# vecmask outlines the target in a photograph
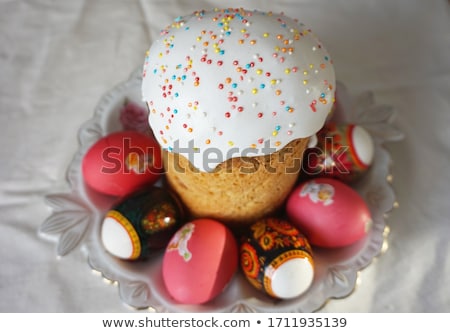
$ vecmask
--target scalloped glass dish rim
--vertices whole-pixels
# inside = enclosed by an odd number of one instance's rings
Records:
[[[314,312],[321,308],[329,299],[346,297],[354,290],[359,272],[370,264],[374,258],[379,255],[386,244],[386,214],[394,207],[395,197],[388,181],[391,159],[383,144],[384,139],[375,137],[375,156],[373,164],[363,179],[353,186],[365,200],[372,214],[373,224],[366,238],[352,246],[334,250],[314,249],[315,263],[315,276],[312,286],[303,294],[295,299],[285,300],[274,300],[257,291],[247,282],[239,271],[221,295],[209,303],[202,305],[183,305],[175,303],[165,291],[160,271],[162,253],[157,254],[145,262],[128,262],[117,259],[108,254],[102,246],[99,235],[102,218],[115,199],[92,193],[85,187],[81,173],[81,161],[88,148],[99,139],[109,133],[122,129],[119,119],[119,111],[126,99],[145,106],[140,97],[141,69],[136,69],[128,79],[109,91],[101,98],[92,118],[79,129],[79,148],[67,171],[67,178],[72,191],[70,195],[66,193],[48,195],[49,201],[59,202],[58,211],[52,214],[66,214],[66,219],[73,229],[71,237],[61,237],[55,239],[64,255],[80,244],[86,253],[90,267],[101,273],[103,277],[117,283],[121,300],[128,305],[137,308],[150,308],[159,312]],[[70,217],[74,211],[82,211],[83,218]],[[336,115],[342,119],[353,120],[341,115]],[[83,221],[83,227],[76,228]]]

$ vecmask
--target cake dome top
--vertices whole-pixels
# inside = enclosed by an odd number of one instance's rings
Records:
[[[335,88],[335,74],[331,58],[318,38],[303,24],[282,14],[241,9],[217,9],[209,11],[197,11],[190,15],[177,17],[171,25],[162,30],[160,38],[153,43],[146,55],[143,72],[142,96],[149,108],[149,123],[162,148],[186,156],[194,166],[203,171],[211,171],[218,164],[232,157],[264,155],[277,151],[295,139],[308,137],[316,133],[323,125],[332,107]]]

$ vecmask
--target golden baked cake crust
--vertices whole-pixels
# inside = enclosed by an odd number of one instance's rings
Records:
[[[300,172],[303,153],[307,146],[309,138],[293,140],[282,149],[269,155],[250,157],[240,157],[232,158],[218,165],[213,172],[202,172],[195,168],[186,158],[181,155],[165,151],[163,152],[167,179],[168,183],[178,194],[183,202],[187,206],[192,217],[202,217],[215,218],[231,226],[238,226],[245,225],[274,212],[281,206],[295,184]]]

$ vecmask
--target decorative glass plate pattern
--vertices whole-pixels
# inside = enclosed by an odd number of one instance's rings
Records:
[[[354,187],[367,203],[372,214],[373,226],[366,238],[352,246],[336,250],[314,249],[316,269],[314,282],[308,291],[299,297],[289,300],[273,300],[252,287],[241,273],[236,274],[230,284],[220,296],[205,305],[177,305],[167,294],[162,280],[161,269],[162,253],[145,262],[129,262],[114,258],[105,251],[100,240],[100,229],[104,214],[111,206],[115,199],[94,193],[85,187],[81,172],[81,161],[89,147],[102,137],[114,131],[121,130],[134,125],[121,117],[124,103],[128,101],[146,108],[140,98],[141,70],[135,70],[127,81],[120,84],[103,96],[95,110],[93,118],[86,122],[79,131],[79,147],[67,171],[67,178],[71,191],[67,193],[57,193],[48,195],[45,199],[53,211],[40,227],[40,234],[56,242],[58,255],[63,256],[80,247],[86,251],[89,265],[109,280],[117,282],[119,295],[122,301],[135,308],[151,308],[159,312],[313,312],[320,308],[331,298],[340,298],[348,296],[355,287],[358,272],[370,264],[374,258],[380,254],[386,246],[386,235],[388,231],[385,221],[387,214],[395,205],[395,196],[390,184],[390,170],[391,158],[388,152],[383,146],[384,142],[400,140],[404,136],[392,125],[395,115],[392,107],[376,105],[372,93],[367,92],[354,99],[350,98],[344,85],[338,81],[336,110],[333,117],[336,121],[359,124],[369,131],[374,139],[376,148],[374,162],[368,173]],[[137,127],[142,125],[142,121],[134,123],[136,130],[146,130]]]

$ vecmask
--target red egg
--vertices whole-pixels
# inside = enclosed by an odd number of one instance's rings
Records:
[[[372,223],[371,214],[365,202],[359,194],[352,188],[341,181],[329,178],[319,178],[304,182],[291,193],[287,201],[286,208],[286,212],[291,223],[298,227],[305,234],[312,245],[323,247],[340,247],[350,245],[363,238],[367,233]]]
[[[230,230],[219,222],[209,219],[198,219],[186,224],[175,233],[168,245],[164,255],[162,269],[163,279],[168,292],[177,302],[185,304],[201,304],[213,299],[221,293],[231,280],[238,267],[238,248],[236,240]]]
[[[304,156],[303,168],[307,174],[315,176],[325,177],[329,177],[341,180],[347,183],[353,182],[362,177],[369,168],[373,161],[374,155],[374,143],[372,137],[363,127],[353,124],[337,124],[329,121],[317,134],[317,146],[307,149]]]
[[[82,172],[85,182],[93,189],[101,193],[114,196],[124,196],[129,194],[145,184],[154,184],[161,174],[163,168],[160,147],[154,139],[142,133],[131,131],[121,131],[107,135],[96,142],[87,152],[82,161]]]

